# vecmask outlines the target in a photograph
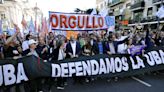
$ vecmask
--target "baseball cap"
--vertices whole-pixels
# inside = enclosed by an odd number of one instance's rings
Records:
[[[29,45],[38,43],[33,39],[30,39],[28,42]]]

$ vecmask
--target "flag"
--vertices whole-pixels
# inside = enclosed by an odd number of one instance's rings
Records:
[[[48,30],[49,26],[48,28],[48,23],[45,17],[45,33],[48,34]]]
[[[52,29],[50,28],[52,28],[50,24],[48,24],[49,27],[48,32],[52,32]]]
[[[16,29],[14,28],[15,29],[10,29],[8,26],[6,30],[9,36],[11,36],[15,34],[16,33]]]
[[[115,29],[115,16],[106,16],[105,19],[106,23],[108,27],[108,32],[111,31],[113,32]]]
[[[30,32],[35,32],[35,28],[32,17],[31,18],[30,23],[28,28]]]
[[[42,32],[45,32],[43,33],[48,34],[48,23],[45,17],[44,19],[43,17],[42,22]]]
[[[164,18],[164,6],[162,5],[159,9],[157,13],[156,12],[156,16],[160,18],[160,19],[163,18]]]
[[[41,32],[44,32],[45,26],[44,18],[42,16],[41,25]]]
[[[27,25],[27,23],[25,19],[24,20],[24,15],[23,15],[21,23],[24,29],[26,29]]]
[[[115,16],[106,16],[105,19],[106,23],[108,27],[113,26],[115,26]]]
[[[97,10],[95,9],[93,9],[91,13],[91,15],[97,15]]]
[[[100,15],[104,17],[108,15],[108,8],[106,8],[102,9],[99,13],[99,15]]]
[[[147,46],[144,45],[137,45],[139,46],[135,46],[128,49],[128,53],[132,55],[132,56],[141,54],[143,49]]]
[[[38,32],[41,32],[41,28],[39,24],[38,27]]]

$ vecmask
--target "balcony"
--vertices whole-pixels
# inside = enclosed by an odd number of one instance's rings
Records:
[[[161,4],[162,2],[162,0],[153,0],[153,4],[158,5],[156,4]]]
[[[121,3],[125,2],[125,0],[112,0],[112,1],[109,6],[112,7]]]
[[[153,23],[157,23],[158,19],[156,16],[151,16],[153,17],[149,17],[140,19],[140,20],[135,18],[131,20],[129,20],[129,24],[132,24],[139,23],[139,22],[144,24]],[[160,21],[164,21],[164,18],[163,18],[161,19],[160,20]]]
[[[143,1],[141,1],[132,5],[131,6],[131,10],[133,11],[141,9],[144,9],[145,5],[145,2]]]

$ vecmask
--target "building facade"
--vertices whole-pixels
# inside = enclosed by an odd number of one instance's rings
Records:
[[[115,26],[116,30],[121,30],[128,29],[127,26],[128,25],[128,21],[130,18],[131,13],[130,10],[131,0],[111,0],[111,2],[109,2],[109,9],[110,7],[109,15],[111,15],[115,16],[116,24],[116,28]]]
[[[129,20],[128,22],[129,18],[130,20],[131,14],[130,10],[131,0],[98,0],[96,1],[97,7],[97,8],[100,12],[101,10],[101,9],[105,8],[105,7],[110,9],[107,10],[109,10],[108,12],[110,16],[115,16],[116,24],[116,28],[115,26],[116,30],[125,29],[127,29],[126,25],[127,27]]]
[[[99,9],[99,11],[103,9],[108,6],[108,4],[109,0],[96,0],[96,6],[98,11]]]
[[[148,24],[152,25],[152,29],[156,29],[158,25],[158,17],[157,19],[156,14],[158,10],[161,6],[164,1],[162,3],[162,0],[111,0],[109,1],[108,1],[109,15],[111,15],[115,16],[116,22],[116,30],[129,29],[129,26],[134,26],[139,24],[143,26],[145,29],[148,25]],[[103,2],[103,0],[100,1],[102,2],[97,2],[98,9],[101,10],[101,5],[103,8],[103,5],[99,4]],[[164,23],[164,20],[162,19],[160,19],[160,23]],[[101,0],[96,0],[99,1]]]
[[[13,23],[17,23],[20,28],[22,28],[21,22],[24,15],[24,19],[28,22],[32,19],[31,18],[34,20],[42,20],[37,18],[41,18],[42,14],[43,14],[41,10],[36,6],[32,6],[30,0],[1,0],[0,5],[0,19],[2,22],[2,26],[3,30],[6,30],[7,27],[11,28],[15,27],[13,25]]]
[[[144,27],[145,28],[147,28],[149,24],[150,26],[151,24],[152,29],[157,29],[158,25],[158,17],[156,15],[157,12],[162,5],[163,4],[162,0],[132,0],[131,7],[130,9],[132,13],[131,18],[129,21],[129,26],[133,26],[137,24],[138,23]],[[160,23],[164,23],[164,19],[160,19],[160,21],[159,19]]]

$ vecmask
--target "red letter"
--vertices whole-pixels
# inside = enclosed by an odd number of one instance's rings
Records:
[[[70,16],[69,20],[68,21],[70,28],[75,28],[76,26],[76,21],[75,23],[76,17],[74,16]],[[73,20],[72,22],[71,24],[71,20]],[[74,25],[71,25],[72,24]]]
[[[87,16],[87,21],[86,28],[92,28],[91,24],[90,26],[89,23],[89,16]]]
[[[64,28],[68,28],[68,25],[66,24],[67,20],[67,16],[63,15],[60,15],[60,27],[63,28],[63,24],[64,24]]]
[[[98,23],[100,27],[103,27],[104,25],[104,18],[103,17],[99,17],[98,19]]]
[[[50,16],[50,22],[52,26],[53,27],[57,27],[58,25],[58,18],[56,14],[54,14]],[[54,25],[53,19],[55,18],[56,19],[56,23]]]
[[[85,20],[85,16],[83,16],[82,23],[82,25],[80,25],[81,21],[80,17],[82,16],[78,16],[78,26],[79,28],[83,28],[84,26]]]
[[[93,24],[93,28],[98,28],[98,25],[96,25],[95,16],[93,16],[92,20]]]

